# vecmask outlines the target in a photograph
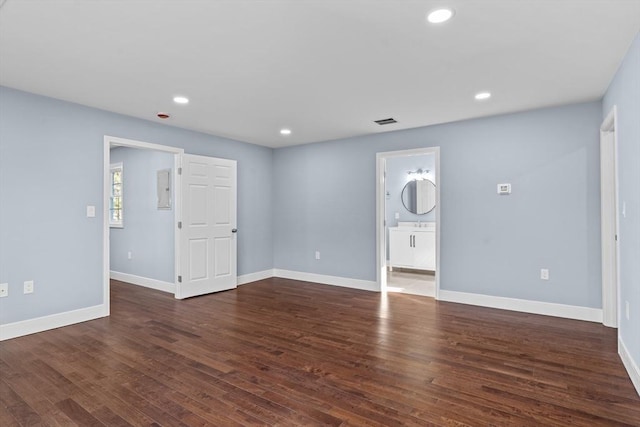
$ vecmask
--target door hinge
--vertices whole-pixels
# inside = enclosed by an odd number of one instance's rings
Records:
[[[179,167],[178,170],[178,175],[182,175],[182,167]]]
[[[615,241],[618,241],[618,236],[616,233],[615,237]]]
[[[178,223],[178,229],[182,229],[182,223],[180,220]]]
[[[178,282],[181,283],[182,283],[182,277],[180,274],[178,277]]]

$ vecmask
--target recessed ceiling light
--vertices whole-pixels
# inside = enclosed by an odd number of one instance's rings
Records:
[[[442,23],[447,21],[451,19],[454,13],[452,9],[441,8],[443,9],[438,9],[433,11],[428,14],[427,18],[428,22],[435,24]]]
[[[284,128],[280,130],[280,134],[283,135],[289,135],[291,134],[291,130],[286,128]]]
[[[180,104],[185,104],[189,103],[189,99],[183,96],[175,96],[173,99],[174,102]]]
[[[486,100],[490,98],[491,97],[491,93],[489,92],[480,92],[475,95],[475,99],[478,100]]]

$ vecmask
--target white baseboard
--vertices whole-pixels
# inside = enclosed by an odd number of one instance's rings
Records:
[[[104,317],[109,315],[107,306],[104,304],[94,306],[65,312],[41,317],[7,324],[0,325],[0,341],[2,341],[14,338],[44,331]]]
[[[640,395],[640,370],[637,364],[632,357],[622,339],[619,336],[618,341],[618,352],[630,378],[638,394]]]
[[[292,279],[353,288],[366,290],[379,291],[376,282],[330,276],[276,269],[270,269],[262,271],[238,276],[237,281],[238,286],[273,277],[280,277]],[[171,293],[175,293],[175,284],[115,271],[110,271],[110,278],[112,279]]]
[[[378,292],[379,288],[375,281],[371,281],[318,274],[301,272],[279,269],[274,269],[273,275],[277,277],[312,282],[323,284],[331,285]]]
[[[176,287],[175,283],[172,283],[158,280],[120,272],[110,271],[110,278],[116,280],[125,282],[173,294],[176,292]]]
[[[261,271],[259,272],[251,273],[239,276],[238,275],[237,282],[238,286],[265,279],[270,278],[274,276],[274,272],[273,268],[268,270]]]
[[[440,289],[438,300],[459,303],[529,313],[602,323],[603,315],[601,309],[586,307],[519,299],[461,292]]]

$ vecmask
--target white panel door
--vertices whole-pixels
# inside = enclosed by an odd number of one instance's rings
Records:
[[[181,227],[178,231],[180,244],[179,278],[176,291],[176,298],[184,298],[236,288],[237,284],[236,193],[236,161],[231,160],[184,154],[182,158],[182,180]]]
[[[415,180],[416,190],[416,212],[419,214],[423,214],[429,211],[431,201],[429,195],[429,190],[428,185],[431,185],[429,181],[425,180]]]

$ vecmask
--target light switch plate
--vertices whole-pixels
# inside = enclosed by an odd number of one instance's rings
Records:
[[[630,320],[630,308],[629,301],[625,301],[625,314],[626,320]]]
[[[95,206],[91,205],[88,205],[86,208],[86,216],[90,218],[96,217],[95,216],[96,213]]]

